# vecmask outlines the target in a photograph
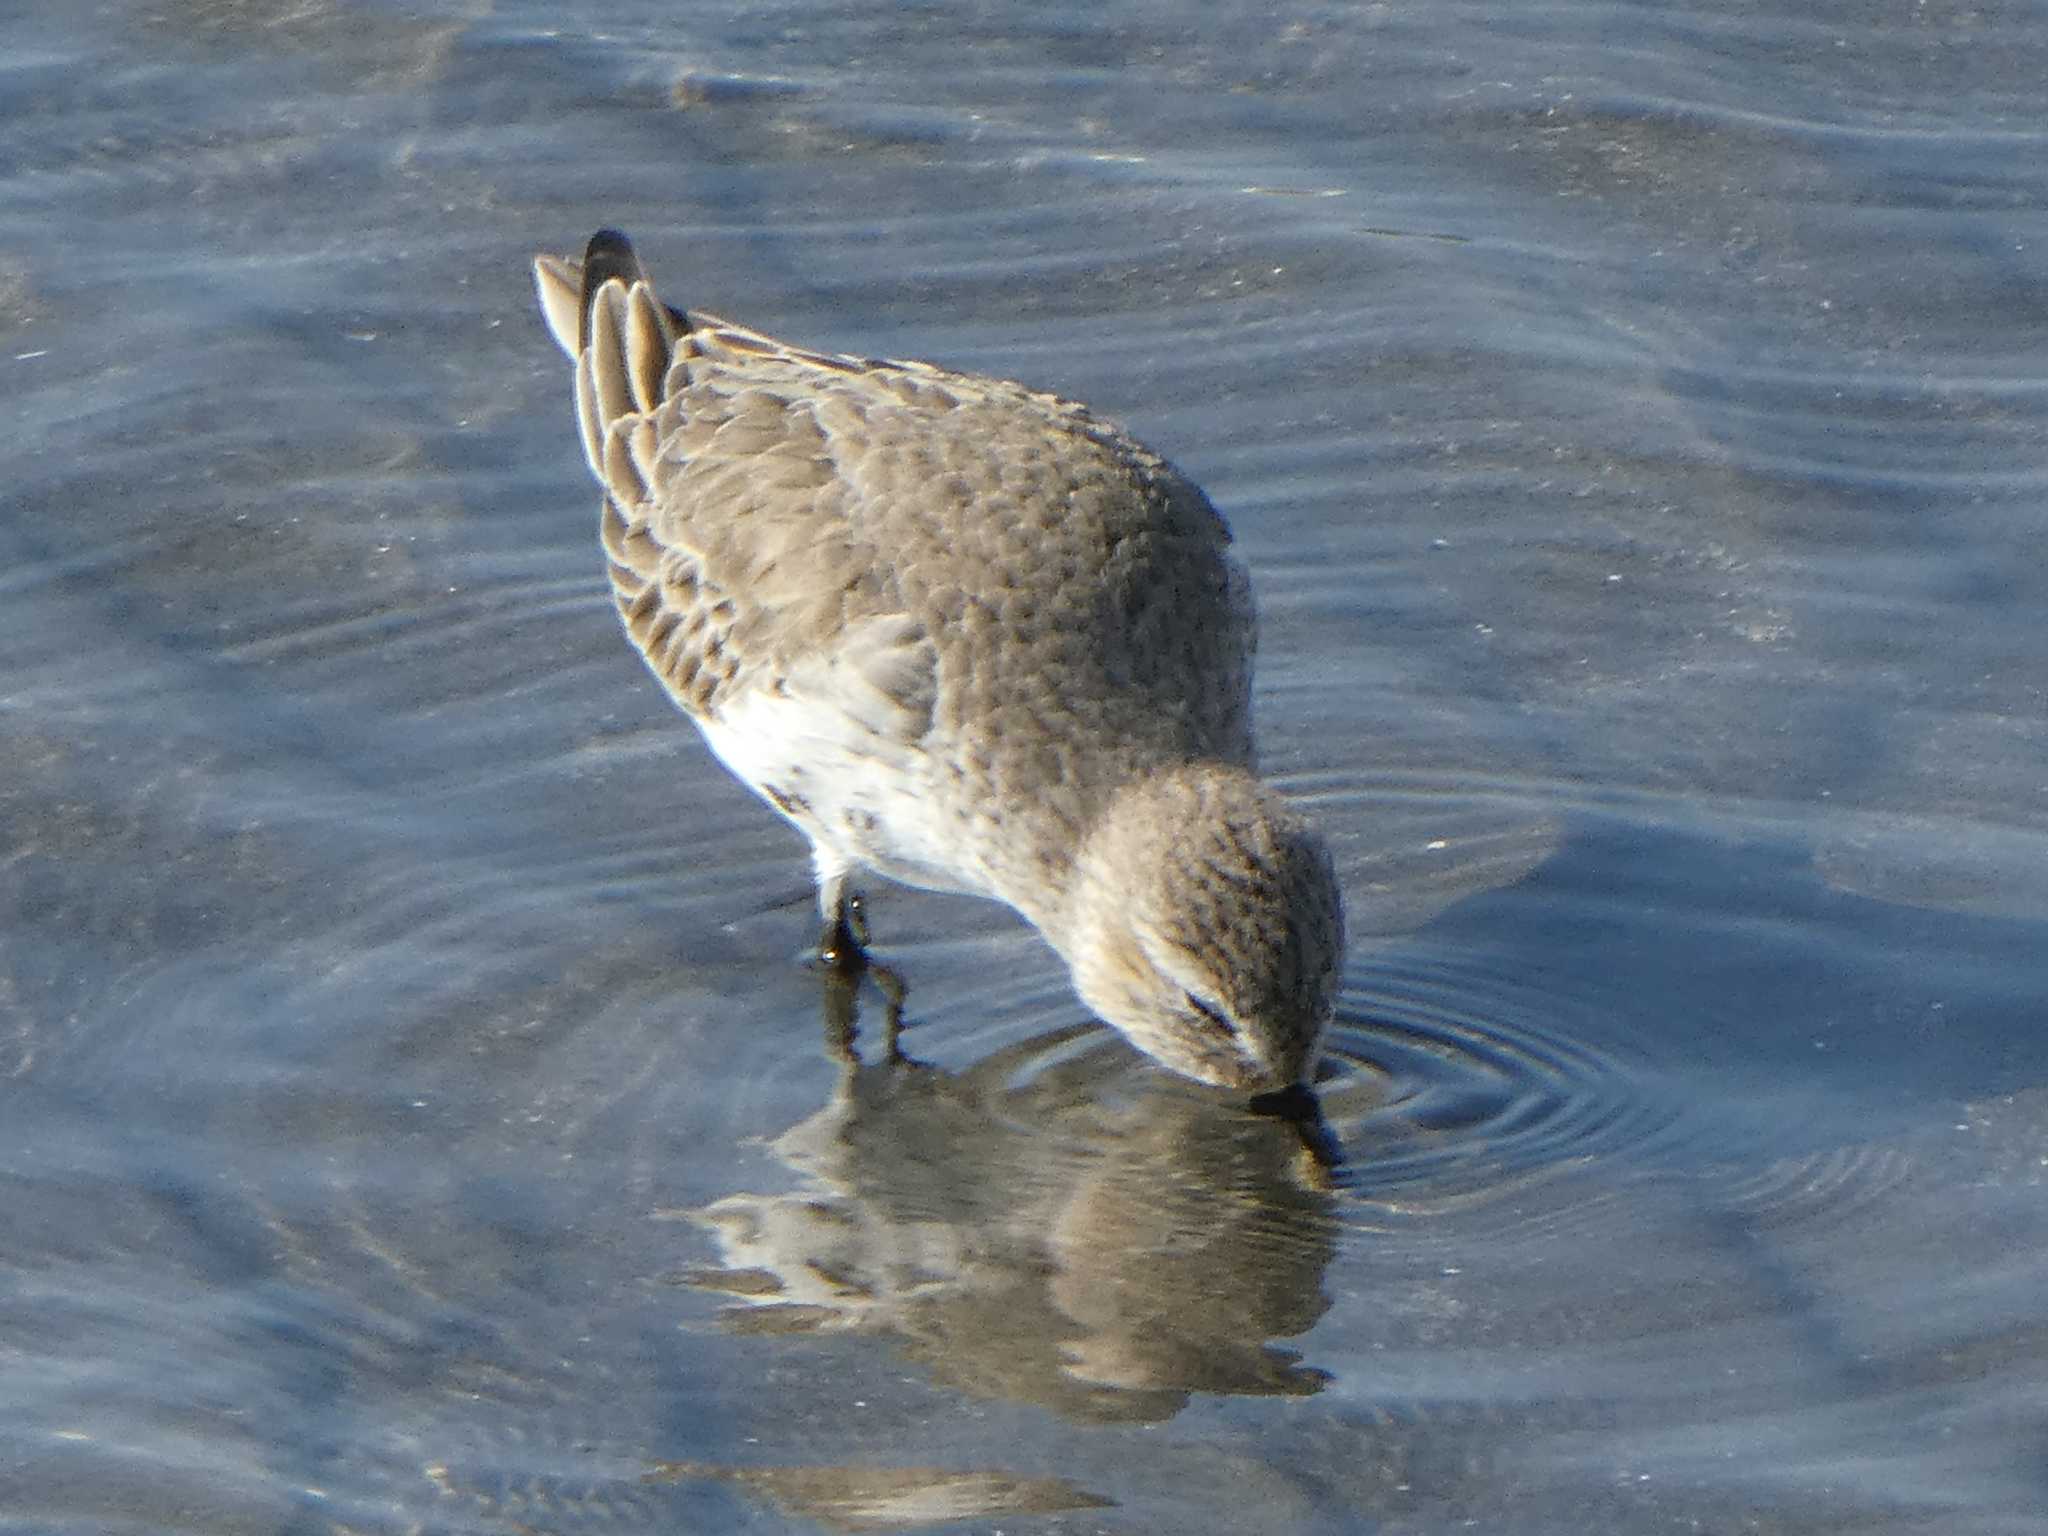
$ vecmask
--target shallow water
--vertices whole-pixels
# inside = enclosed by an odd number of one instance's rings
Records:
[[[71,1531],[751,1529],[2011,1532],[2041,1529],[2048,1359],[2038,1316],[2048,1238],[2048,653],[2042,537],[2048,476],[2048,7],[1657,8],[707,5],[343,4],[333,0],[140,0],[7,16],[0,62],[0,484],[0,1529]],[[561,363],[534,315],[526,258],[627,228],[673,297],[824,346],[995,370],[1093,401],[1185,466],[1231,516],[1261,596],[1264,757],[1338,845],[1355,942],[1325,1105],[1334,1169],[1293,1128],[1161,1078],[1088,1022],[1043,946],[993,907],[876,891],[878,949],[911,983],[904,1063],[881,1056],[879,998],[862,995],[857,1061],[829,1049],[846,1007],[793,959],[810,934],[800,847],[700,748],[615,632]]]

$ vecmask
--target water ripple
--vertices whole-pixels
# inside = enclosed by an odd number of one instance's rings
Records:
[[[1531,984],[1483,970],[1449,966],[1375,970],[1371,996],[1347,998],[1334,1034],[1321,1093],[1326,1116],[1344,1147],[1344,1182],[1377,1220],[1424,1212],[1441,1202],[1489,1198],[1521,1186],[1528,1177],[1623,1160],[1658,1137],[1675,1116],[1650,1093],[1636,1064],[1581,1042],[1559,1014],[1560,1001]]]

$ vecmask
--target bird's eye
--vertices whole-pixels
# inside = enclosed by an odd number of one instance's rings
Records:
[[[1221,1012],[1192,993],[1186,993],[1186,1000],[1191,1010],[1225,1034],[1234,1033],[1228,1021]]]

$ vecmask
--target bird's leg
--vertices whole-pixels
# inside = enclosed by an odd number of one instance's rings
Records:
[[[812,851],[818,880],[818,899],[823,925],[818,945],[818,960],[831,969],[858,974],[868,964],[865,951],[868,935],[863,899],[850,889],[850,868],[844,860],[819,846]]]
[[[887,1006],[882,1031],[883,1059],[894,1063],[905,1060],[898,1046],[907,987],[896,971],[871,959],[865,950],[870,938],[863,898],[851,889],[851,865],[824,848],[814,845],[813,855],[822,925],[816,960],[825,971],[824,1018],[828,1051],[841,1062],[856,1065],[855,1041],[858,990],[863,977],[873,978]]]
[[[826,910],[817,950],[819,962],[831,969],[857,975],[869,965],[865,948],[868,935],[862,903],[857,894],[844,898]]]

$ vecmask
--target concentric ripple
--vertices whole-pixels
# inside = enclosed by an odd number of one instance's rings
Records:
[[[1563,996],[1482,957],[1421,953],[1395,960],[1381,955],[1354,965],[1317,1086],[1337,1188],[1352,1196],[1362,1219],[1402,1219],[1452,1207],[1467,1208],[1556,1175],[1598,1173],[1603,1188],[1639,1172],[1664,1171],[1681,1104],[1662,1093],[1654,1069],[1612,1049],[1613,1020],[1593,1012],[1615,1001]],[[1236,1118],[1234,1102],[1164,1074],[1107,1028],[1088,1021],[1054,967],[1014,964],[1001,980],[989,965],[972,967],[977,984],[971,995],[934,952],[924,953],[912,994],[913,1028],[905,1044],[920,1059],[932,1048],[996,1137],[1026,1132],[1044,1156],[1045,1139],[1089,1141],[1105,1123],[1195,1113],[1180,1099],[1210,1100],[1224,1121]]]
[[[1346,997],[1328,1052],[1320,1094],[1327,1120],[1345,1150],[1344,1183],[1355,1193],[1408,1206],[1521,1184],[1531,1175],[1584,1167],[1646,1145],[1674,1116],[1646,1090],[1645,1079],[1631,1064],[1594,1048],[1572,1029],[1561,1000],[1504,975],[1448,965],[1434,968],[1374,969],[1370,994]]]

